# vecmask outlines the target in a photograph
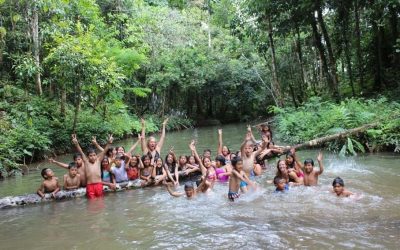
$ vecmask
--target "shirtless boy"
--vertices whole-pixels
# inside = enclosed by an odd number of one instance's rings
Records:
[[[233,169],[229,179],[229,186],[228,197],[230,201],[234,201],[236,199],[240,197],[239,190],[240,187],[242,182],[246,183],[246,185],[253,185],[253,184],[249,179],[246,174],[243,170],[243,162],[241,158],[237,156],[236,155],[233,159],[232,157],[231,163],[233,167]]]
[[[339,197],[348,197],[352,195],[353,195],[353,193],[349,191],[344,188],[344,182],[342,178],[338,177],[334,179],[332,184],[333,188],[333,192]]]
[[[80,187],[86,187],[86,180],[85,167],[82,156],[80,153],[76,153],[75,155],[74,153],[73,159],[77,168],[77,173],[79,174],[80,178]],[[49,162],[65,169],[69,169],[68,166],[70,165],[54,160],[53,158],[49,158]]]
[[[64,187],[65,190],[71,190],[76,189],[80,187],[80,174],[78,174],[78,171],[75,163],[73,162],[71,162],[68,166],[69,171],[68,172],[68,173],[64,175],[63,179]]]
[[[304,162],[304,185],[307,186],[314,186],[318,185],[318,176],[322,174],[324,169],[322,161],[323,160],[323,156],[321,152],[320,152],[317,157],[317,159],[319,166],[319,170],[315,170],[314,167],[314,161],[311,159],[306,159]]]
[[[54,176],[54,172],[50,169],[48,168],[44,168],[43,170],[42,168],[41,174],[44,179],[44,180],[40,187],[37,191],[37,194],[42,198],[44,198],[46,193],[51,193],[51,195],[54,199],[56,194],[56,193],[60,191],[59,183],[58,182],[58,178]]]
[[[82,156],[85,165],[86,173],[87,186],[86,187],[86,196],[90,199],[97,197],[103,197],[103,185],[101,177],[101,162],[110,145],[113,141],[112,135],[109,135],[108,139],[107,144],[102,152],[97,155],[94,149],[88,149],[88,157],[84,154],[74,133],[72,136],[72,141],[78,151]]]

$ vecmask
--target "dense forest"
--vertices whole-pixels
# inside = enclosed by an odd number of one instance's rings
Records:
[[[18,169],[19,165],[53,152],[64,152],[70,150],[70,133],[75,132],[86,142],[93,133],[102,138],[111,131],[118,139],[140,130],[140,116],[147,120],[148,131],[157,131],[164,116],[170,117],[169,129],[183,128],[200,121],[216,119],[222,122],[246,121],[278,114],[288,141],[300,141],[309,137],[296,137],[294,124],[301,123],[302,116],[289,117],[288,114],[304,109],[303,113],[311,112],[309,107],[325,104],[342,111],[349,127],[362,124],[364,120],[372,121],[385,112],[384,120],[392,122],[370,132],[377,138],[379,143],[399,147],[400,109],[400,43],[399,32],[400,2],[395,0],[129,0],[0,0],[0,171]],[[334,123],[341,119],[328,122],[324,132],[335,128]],[[361,114],[354,123],[351,114],[344,113],[353,111]],[[382,140],[381,133],[390,137]],[[351,110],[346,104],[358,107]]]

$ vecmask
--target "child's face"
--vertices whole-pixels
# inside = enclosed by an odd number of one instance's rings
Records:
[[[242,172],[243,166],[243,162],[242,161],[238,161],[235,167],[234,167],[236,171],[240,172],[241,170]]]
[[[208,168],[211,166],[211,160],[208,158],[204,158],[204,165],[207,169]]]
[[[173,162],[173,157],[170,153],[167,158],[167,163],[172,164]]]
[[[192,188],[189,188],[185,189],[186,196],[189,198],[193,197],[194,193],[194,189]]]
[[[189,164],[193,164],[191,165],[195,164],[195,159],[192,155],[189,159]]]
[[[116,148],[113,148],[112,153],[114,156],[118,153],[117,152]]]
[[[132,157],[130,161],[130,165],[132,166],[136,166],[138,162],[138,161],[137,157]]]
[[[101,164],[102,168],[106,170],[109,168],[109,164],[108,160],[103,160]]]
[[[311,173],[313,170],[313,165],[310,163],[308,163],[304,165],[305,172],[307,173]]]
[[[279,163],[278,167],[280,172],[283,174],[286,174],[287,172],[287,166],[285,162],[286,161],[281,160]]]
[[[158,167],[162,167],[162,160],[160,159],[158,159],[156,163],[157,168]]]
[[[286,183],[285,180],[281,179],[283,180],[281,180],[276,184],[275,185],[277,189],[277,190],[282,191],[284,191]]]
[[[91,153],[88,155],[89,161],[90,163],[94,163],[97,159],[97,157],[96,153]]]
[[[73,167],[69,169],[69,174],[71,177],[75,177],[77,174],[77,168],[75,167]]]
[[[179,161],[180,165],[182,165],[186,164],[187,160],[186,157],[180,157]]]
[[[117,152],[118,154],[122,154],[122,156],[125,152],[123,147],[118,147]]]
[[[246,155],[246,156],[250,156],[251,152],[252,154],[254,147],[253,149],[253,145],[248,143],[248,144],[245,145],[244,151]]]
[[[339,184],[335,184],[337,185],[333,186],[333,189],[335,193],[339,196],[343,193],[344,187]]]
[[[208,151],[204,151],[203,156],[204,157],[208,158],[211,157],[211,153]]]
[[[293,162],[293,157],[292,156],[288,156],[286,159],[286,160],[288,164],[292,164]]]
[[[46,174],[45,173],[46,178],[50,178],[54,176],[54,172],[50,169],[47,169]]]
[[[119,167],[117,168],[121,167],[121,159],[115,159],[114,162],[116,167]]]
[[[82,166],[83,161],[81,157],[79,156],[80,157],[76,157],[74,161],[77,167],[78,166]]]
[[[229,154],[229,151],[227,147],[225,146],[224,145],[222,149],[222,153],[225,157],[226,156]]]
[[[143,162],[143,163],[145,166],[149,166],[151,161],[149,157],[146,157]]]

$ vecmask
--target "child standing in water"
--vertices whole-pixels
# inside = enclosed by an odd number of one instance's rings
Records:
[[[230,151],[228,147],[224,145],[223,144],[222,133],[222,129],[218,129],[218,134],[219,138],[218,145],[217,153],[217,157],[219,156],[223,156],[225,158],[225,162],[226,164],[230,163],[232,156]]]
[[[289,186],[286,182],[285,179],[278,176],[276,176],[273,181],[276,188],[276,191],[275,189],[274,193],[285,192],[289,190]]]
[[[336,177],[333,181],[332,185],[333,187],[333,192],[339,197],[348,197],[352,195],[353,195],[353,193],[349,191],[344,188],[344,182],[342,178],[338,177]]]
[[[216,165],[216,169],[215,169],[217,176],[218,180],[221,182],[227,182],[232,171],[231,166],[227,165],[225,161],[227,159],[222,156],[223,155],[218,155],[215,160]]]
[[[323,158],[322,152],[320,152],[317,157],[317,159],[319,166],[319,170],[315,170],[314,167],[314,161],[311,159],[306,159],[304,162],[304,185],[307,186],[313,186],[318,185],[318,176],[322,174],[324,169],[323,164],[322,162]]]
[[[84,154],[74,133],[72,136],[72,141],[79,153],[82,155],[85,166],[86,176],[87,179],[86,192],[88,199],[92,199],[98,197],[103,197],[103,185],[101,177],[101,162],[105,155],[110,145],[113,141],[112,135],[109,135],[106,146],[102,152],[97,155],[94,149],[88,150],[88,157]]]
[[[71,162],[68,167],[69,170],[68,173],[63,176],[64,189],[67,190],[71,190],[76,189],[80,187],[80,176],[78,173],[77,167],[76,166],[74,162]]]
[[[140,171],[140,179],[142,179],[142,184],[141,182],[142,187],[147,186],[151,184],[153,184],[152,174],[153,170],[153,166],[151,164],[151,156],[150,154],[146,154],[142,156],[141,161],[143,165],[143,167]]]
[[[115,156],[114,162],[115,166],[111,167],[111,171],[115,178],[115,181],[118,183],[127,182],[128,180],[127,169],[125,161],[125,156],[120,154],[117,154],[116,158]]]
[[[59,184],[58,182],[58,178],[54,176],[54,172],[50,169],[48,168],[44,168],[43,170],[42,168],[41,174],[44,179],[44,180],[38,190],[37,189],[37,194],[42,198],[44,198],[46,193],[51,193],[51,195],[54,199],[56,195],[60,190]]]
[[[86,171],[82,156],[80,153],[75,153],[73,156],[73,161],[74,161],[77,168],[78,173],[80,177],[80,186],[82,187],[86,187]],[[49,162],[63,168],[68,170],[68,166],[70,165],[54,160],[53,158],[49,158]]]
[[[253,185],[253,184],[249,179],[246,174],[243,170],[243,162],[241,158],[237,156],[233,158],[232,157],[231,163],[233,167],[233,169],[229,179],[229,185],[228,198],[230,201],[234,201],[236,199],[240,197],[239,191],[241,184],[241,182],[245,182],[247,186],[248,185]]]

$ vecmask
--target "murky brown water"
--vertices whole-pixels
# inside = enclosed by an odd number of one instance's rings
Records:
[[[223,184],[216,185],[214,191],[206,195],[201,195],[193,200],[172,197],[161,187],[108,194],[103,200],[89,201],[86,198],[12,209],[0,210],[0,249],[149,249],[236,249],[240,248],[251,249],[301,248],[322,249],[366,249],[375,248],[398,249],[400,245],[400,156],[391,154],[380,154],[347,158],[341,158],[336,155],[326,153],[324,162],[327,169],[320,178],[320,186],[313,188],[294,188],[284,195],[273,194],[274,187],[265,181],[272,179],[275,171],[268,171],[256,180],[261,186],[260,191],[242,196],[236,203],[228,202],[226,198],[228,187]],[[215,155],[217,138],[216,127],[167,133],[164,152],[173,144],[177,154],[189,153],[187,146],[191,138],[197,138],[199,145],[199,151],[209,144]],[[0,183],[0,197],[35,192],[41,180],[40,173],[36,172],[27,176],[7,180]],[[241,124],[224,126],[225,143],[234,149],[238,148],[245,131],[245,125]],[[337,176],[344,178],[347,188],[360,195],[358,200],[347,198],[338,198],[330,193],[332,179]],[[298,153],[301,158],[311,157],[315,158],[317,151],[309,150]],[[53,166],[57,176],[61,177],[65,170]],[[65,161],[70,161],[71,155],[58,158]],[[46,167],[48,163],[39,163],[39,168]],[[131,142],[125,141],[120,143],[127,146]],[[275,160],[270,163],[275,165]]]

